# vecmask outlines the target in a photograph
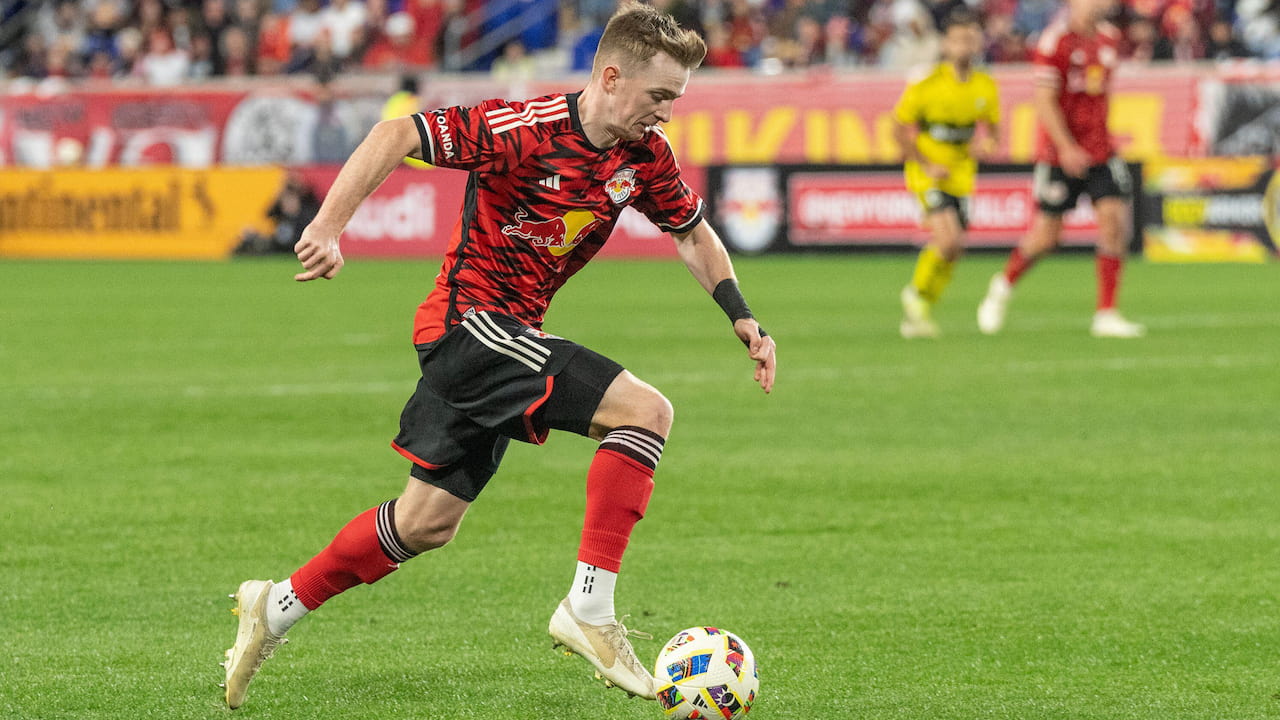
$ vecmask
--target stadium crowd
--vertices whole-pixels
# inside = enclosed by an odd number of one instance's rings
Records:
[[[489,70],[501,77],[518,78],[546,72],[587,70],[604,22],[617,4],[612,0],[512,0],[486,3],[473,0],[5,0],[0,3],[0,77],[134,78],[151,85],[175,85],[211,77],[307,73],[325,77],[341,71]],[[937,55],[940,23],[952,9],[966,4],[965,0],[652,0],[658,6],[703,35],[710,46],[706,66],[776,72],[789,68],[871,66],[902,68],[930,60]],[[1125,34],[1125,56],[1136,62],[1280,57],[1280,0],[1121,0],[1112,18]],[[971,0],[969,5],[984,17],[987,62],[1027,62],[1037,34],[1060,9],[1060,0]]]

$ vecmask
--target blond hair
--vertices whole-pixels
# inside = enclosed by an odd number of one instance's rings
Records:
[[[691,70],[699,66],[705,57],[707,49],[705,43],[697,33],[683,28],[669,15],[652,7],[633,2],[625,2],[608,22],[599,42],[593,67],[593,75],[598,75],[607,63],[615,63],[628,73],[644,65],[659,52],[667,54],[684,67]]]

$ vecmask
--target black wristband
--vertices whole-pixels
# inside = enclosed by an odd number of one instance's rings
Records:
[[[755,319],[739,288],[736,280],[731,278],[723,280],[717,285],[712,293],[713,298],[732,322],[742,319]]]

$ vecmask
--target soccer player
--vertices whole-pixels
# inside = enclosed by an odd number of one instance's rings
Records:
[[[736,281],[728,254],[704,216],[703,202],[681,179],[679,166],[661,129],[706,51],[702,40],[653,8],[628,3],[613,16],[600,39],[591,78],[581,92],[550,95],[526,102],[487,101],[473,107],[451,107],[378,123],[346,162],[314,221],[295,248],[304,269],[295,280],[333,279],[343,267],[339,236],[358,206],[408,154],[440,167],[469,170],[465,201],[434,288],[417,310],[413,338],[423,373],[403,412],[394,448],[411,462],[408,485],[400,496],[363,512],[341,529],[331,543],[284,581],[245,580],[234,595],[239,622],[235,645],[226,652],[226,702],[232,709],[242,704],[251,678],[297,620],[351,586],[375,582],[414,556],[450,542],[469,507],[497,469],[510,439],[540,444],[554,428],[601,441],[587,472],[585,521],[568,594],[554,611],[548,628],[554,643],[586,658],[608,684],[652,700],[653,678],[637,658],[614,611],[614,588],[631,531],[644,514],[672,418],[672,406],[662,394],[599,353],[540,329],[553,294],[602,247],[625,206],[631,205],[673,236],[684,264],[727,314],[755,367],[754,379],[767,394],[775,383],[775,344],[754,319]],[[619,323],[635,309],[618,307]]]
[[[983,48],[983,33],[977,15],[966,9],[959,9],[948,15],[942,45],[943,60],[931,68],[926,75],[908,85],[894,110],[896,137],[905,157],[904,170],[907,188],[916,194],[922,204],[930,239],[919,255],[911,282],[900,292],[904,316],[899,329],[904,338],[936,337],[939,331],[931,311],[951,279],[954,265],[960,254],[967,222],[968,201],[974,186],[977,163],[971,148],[978,123],[985,124],[984,138],[975,149],[981,157],[991,154],[998,134],[999,106],[997,85],[990,75],[974,67],[974,59]]]
[[[1118,157],[1107,129],[1108,104],[1111,75],[1118,61],[1119,31],[1103,20],[1113,0],[1069,0],[1066,14],[1044,29],[1034,54],[1035,78],[1034,103],[1041,128],[1033,184],[1038,207],[1028,234],[1012,252],[1004,270],[993,277],[976,316],[981,332],[992,335],[1002,330],[1014,284],[1038,260],[1058,245],[1063,227],[1063,214],[1075,206],[1082,192],[1092,199],[1099,229],[1096,253],[1097,304],[1090,331],[1096,337],[1133,338],[1145,334],[1144,326],[1126,320],[1116,309],[1116,298],[1126,246],[1127,200],[1132,188],[1125,161]]]

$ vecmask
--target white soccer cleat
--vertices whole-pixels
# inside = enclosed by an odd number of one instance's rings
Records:
[[[1145,335],[1146,329],[1144,325],[1126,320],[1116,309],[1109,309],[1096,311],[1091,326],[1091,336],[1099,338],[1119,338],[1123,339],[1138,338]]]
[[[913,285],[908,285],[899,293],[903,309],[903,319],[900,324],[900,334],[904,339],[925,338],[936,338],[939,334],[938,326],[931,316],[931,307],[929,302],[921,297]]]
[[[630,631],[619,622],[596,626],[583,623],[576,618],[566,597],[557,608],[550,621],[549,633],[553,639],[553,648],[566,647],[566,654],[575,653],[588,660],[597,669],[596,678],[604,680],[606,687],[618,687],[630,695],[652,700],[656,699],[654,678],[637,657],[628,639],[628,635],[647,636],[635,631]]]
[[[1006,278],[1003,272],[998,272],[990,281],[987,294],[979,306],[977,313],[977,321],[979,329],[983,334],[992,335],[999,333],[1004,326],[1009,301],[1012,294],[1012,286]]]
[[[268,580],[249,580],[242,583],[233,597],[238,605],[231,611],[240,618],[235,645],[226,651],[225,699],[229,708],[234,709],[243,704],[249,684],[264,660],[270,657],[278,646],[287,641],[270,633],[266,620],[266,610],[269,593],[274,582]]]

